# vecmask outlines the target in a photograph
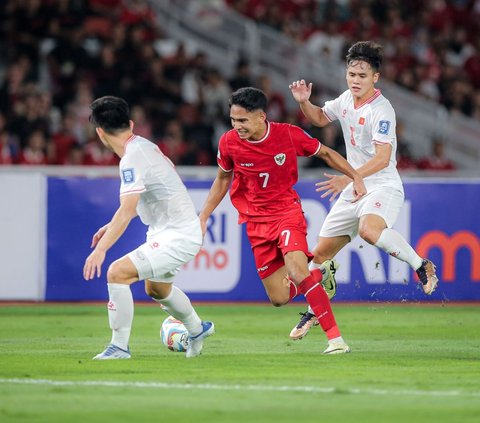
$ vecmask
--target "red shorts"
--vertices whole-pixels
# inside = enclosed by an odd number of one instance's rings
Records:
[[[253,252],[258,273],[261,279],[268,277],[285,264],[284,259],[285,254],[292,251],[300,251],[304,252],[309,261],[314,257],[309,251],[306,237],[307,233],[307,225],[301,210],[294,214],[290,214],[273,221],[263,222],[248,221],[246,227],[251,246]]]

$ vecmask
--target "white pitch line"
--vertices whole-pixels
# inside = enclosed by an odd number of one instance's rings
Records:
[[[146,382],[94,381],[74,381],[62,380],[9,378],[0,378],[0,384],[12,384],[54,386],[99,386],[121,388],[192,389],[207,390],[253,391],[276,392],[302,392],[324,394],[332,394],[337,393],[362,395],[376,395],[380,396],[391,395],[416,396],[445,397],[480,397],[480,392],[466,392],[457,390],[441,391],[411,390],[396,390],[361,388],[346,388],[303,386],[285,386],[263,385],[246,385],[234,384],[233,385],[176,383]]]

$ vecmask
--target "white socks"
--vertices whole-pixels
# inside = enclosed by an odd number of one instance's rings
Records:
[[[108,312],[110,327],[112,330],[112,336],[111,343],[124,350],[128,350],[128,345],[134,313],[134,308],[133,299],[129,285],[124,284],[108,283],[109,300],[108,307]]]
[[[400,260],[409,264],[413,270],[417,270],[422,264],[422,259],[400,234],[394,230],[388,228],[383,230],[378,240],[374,245],[391,255]]]
[[[174,285],[172,285],[172,292],[164,299],[157,299],[153,298],[155,301],[163,305],[165,310],[176,319],[181,320],[191,336],[195,336],[201,333],[203,329],[202,328],[201,320],[192,305],[189,299],[185,293]]]

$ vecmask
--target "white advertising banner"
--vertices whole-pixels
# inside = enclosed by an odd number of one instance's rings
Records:
[[[45,295],[46,231],[46,176],[36,173],[0,173],[0,183],[2,187],[2,198],[0,212],[0,300],[44,300]]]
[[[241,259],[241,232],[242,228],[238,223],[238,214],[232,205],[227,195],[211,216],[205,237],[204,244],[198,255],[190,262],[182,268],[175,280],[175,284],[189,293],[210,292],[221,293],[228,292],[235,288],[240,281]],[[189,193],[197,209],[200,210],[210,189],[191,189]]]

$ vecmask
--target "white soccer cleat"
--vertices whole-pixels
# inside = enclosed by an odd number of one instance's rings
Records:
[[[215,328],[213,322],[208,321],[202,322],[202,332],[199,334],[193,337],[190,336],[188,340],[186,355],[186,358],[192,358],[197,356],[201,354],[204,340],[209,336],[215,334]]]
[[[131,355],[129,349],[125,350],[124,350],[113,344],[109,344],[105,350],[101,353],[97,354],[93,359],[94,360],[100,360],[121,359],[130,359]]]
[[[323,352],[323,354],[330,354],[328,355],[337,354],[350,353],[350,349],[346,343],[342,342],[329,342],[328,347]]]
[[[325,276],[327,274],[326,280],[322,281],[322,285],[327,294],[330,301],[336,296],[337,285],[335,277],[336,272],[340,266],[335,259],[327,259],[322,264],[326,270]]]

